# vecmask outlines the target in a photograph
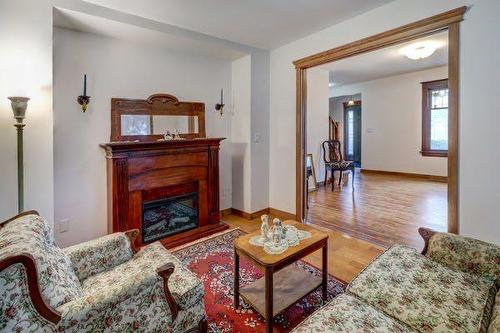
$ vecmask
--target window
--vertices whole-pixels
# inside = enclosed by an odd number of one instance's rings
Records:
[[[424,156],[431,156],[446,157],[448,152],[448,79],[425,82],[422,83],[422,145],[421,154]]]
[[[353,124],[354,120],[354,114],[353,110],[349,110],[347,114],[347,122],[346,126],[347,130],[347,155],[351,157],[354,153],[354,128]]]

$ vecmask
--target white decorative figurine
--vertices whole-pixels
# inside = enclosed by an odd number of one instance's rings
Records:
[[[164,135],[164,140],[172,140],[173,138],[172,134],[171,134],[170,130],[166,130],[166,133]]]
[[[273,220],[273,242],[276,244],[280,244],[283,238],[283,227],[281,219],[275,218]]]
[[[265,242],[269,241],[269,231],[270,229],[268,221],[269,221],[269,216],[266,214],[265,214],[261,216],[262,225],[261,223],[261,233],[262,241]]]

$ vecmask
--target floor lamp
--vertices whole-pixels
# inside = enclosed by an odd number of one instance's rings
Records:
[[[24,180],[23,145],[23,129],[25,125],[23,122],[29,99],[28,97],[7,97],[11,102],[11,106],[17,123],[13,125],[17,128],[17,156],[18,190],[18,211],[19,213],[23,212],[24,208]]]

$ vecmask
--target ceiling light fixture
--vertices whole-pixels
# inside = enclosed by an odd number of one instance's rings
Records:
[[[401,54],[405,55],[408,58],[412,60],[417,60],[426,58],[432,55],[436,50],[439,46],[439,43],[432,41],[422,41],[424,42],[419,42],[411,44],[401,49]]]

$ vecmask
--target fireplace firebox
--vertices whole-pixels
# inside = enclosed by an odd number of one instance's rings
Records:
[[[198,197],[196,192],[147,202],[143,202],[142,235],[143,243],[150,243],[168,236],[174,235],[178,233],[190,230],[198,227]]]

